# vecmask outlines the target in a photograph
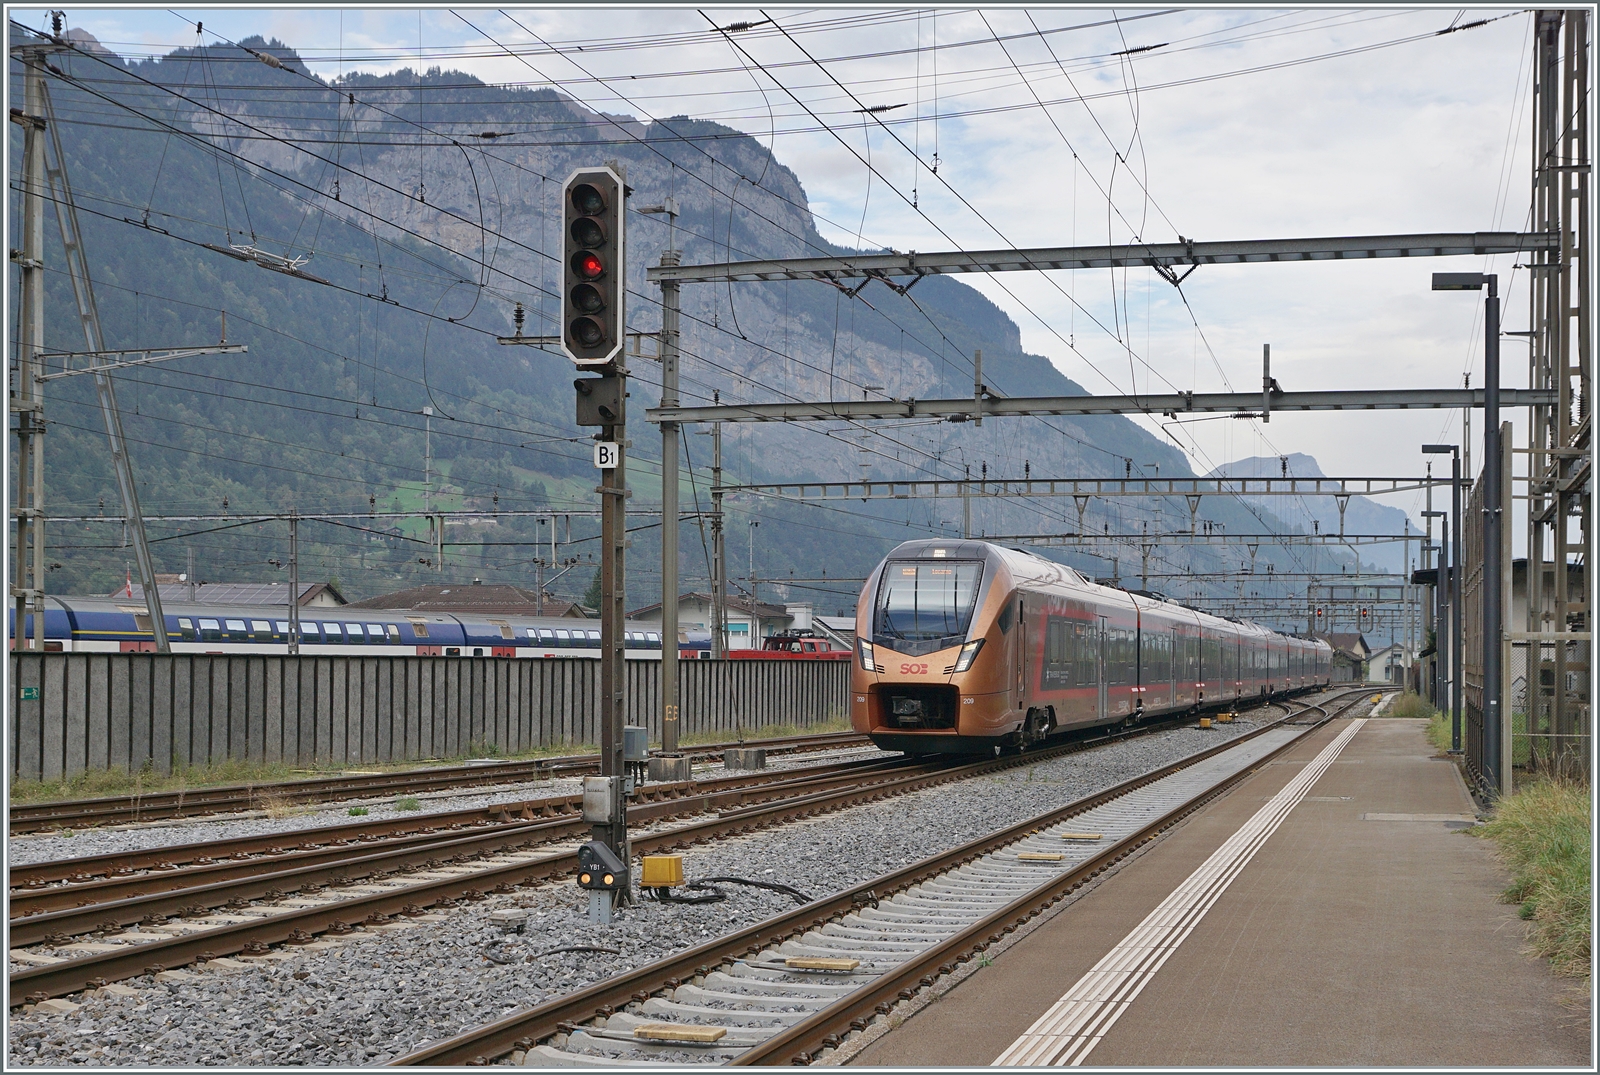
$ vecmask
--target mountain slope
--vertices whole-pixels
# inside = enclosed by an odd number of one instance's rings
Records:
[[[255,37],[242,44],[279,58],[277,69],[236,47],[189,49],[130,65],[90,50],[62,57],[52,90],[110,347],[170,346],[218,339],[247,343],[249,356],[203,357],[119,374],[119,390],[147,515],[455,509],[583,513],[596,507],[586,434],[572,424],[571,364],[543,348],[497,346],[520,302],[529,335],[553,332],[561,181],[574,167],[614,158],[626,168],[635,206],[675,198],[680,214],[671,235],[685,263],[843,252],[818,235],[799,179],[754,139],[716,124],[681,117],[651,124],[601,115],[549,89],[504,88],[438,69],[324,83],[307,76],[291,48]],[[983,349],[985,381],[1008,396],[1083,393],[1043,357],[1022,352],[1017,326],[987,298],[953,277],[930,277],[907,296],[874,284],[853,298],[821,281],[685,287],[682,297],[685,401],[970,396],[973,350]],[[1183,455],[1124,418],[989,420],[982,429],[927,421],[727,426],[724,479],[731,484],[807,478],[1051,477],[1191,474]],[[729,573],[761,578],[859,578],[897,539],[960,529],[960,503],[919,500],[806,506],[736,495],[729,498]],[[425,523],[415,516],[302,525],[301,575],[332,575],[355,597],[436,579]],[[89,385],[81,377],[51,384],[47,487],[53,514],[119,512]],[[284,524],[152,523],[160,570],[183,570],[190,547],[205,579],[270,578],[285,550]],[[550,555],[550,527],[530,517],[451,523],[445,575],[531,585],[534,557]],[[115,526],[69,522],[52,528],[53,590],[105,590],[122,578],[128,553]],[[659,503],[659,436],[641,415],[658,397],[658,376],[648,359],[631,359],[633,510]],[[659,290],[643,281],[670,239],[666,219],[629,213],[629,325],[644,331],[659,326]],[[996,535],[1076,531],[1073,501],[989,498],[974,504],[973,529]],[[1090,502],[1086,528],[1128,534],[1188,527],[1182,499]],[[1163,544],[1151,568],[1203,579],[1237,559],[1207,547]],[[646,604],[659,584],[656,541],[644,528],[629,555],[629,603]],[[52,272],[48,287],[49,347],[78,349],[67,278]],[[1242,533],[1282,525],[1255,506],[1208,497],[1200,514]],[[684,509],[707,508],[709,439],[688,434]],[[581,514],[559,521],[557,557],[592,554],[596,525]],[[788,598],[848,608],[852,583],[783,586]],[[689,523],[681,537],[685,589],[706,578],[703,535]],[[555,589],[580,595],[592,572],[580,564]],[[1062,555],[1095,574],[1112,573],[1107,556]],[[273,259],[303,260],[300,275],[262,270]],[[1137,540],[1117,551],[1124,577],[1139,553]],[[1296,553],[1262,549],[1263,562],[1297,563]],[[46,244],[59,265],[54,222]]]

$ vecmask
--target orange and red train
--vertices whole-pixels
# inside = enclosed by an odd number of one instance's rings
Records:
[[[1095,584],[1068,566],[980,541],[921,540],[902,543],[868,576],[857,605],[857,650],[852,665],[851,715],[853,726],[884,748],[919,753],[968,753],[1029,746],[1074,729],[1238,704],[1325,686],[1331,675],[1331,648],[1322,640],[1286,635],[1253,623],[1217,617],[1159,597]]]

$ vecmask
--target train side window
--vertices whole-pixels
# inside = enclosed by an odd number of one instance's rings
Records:
[[[302,621],[299,626],[302,641],[309,641],[316,642],[320,641],[320,632],[316,622],[310,622]]]
[[[554,647],[556,643],[555,634],[551,629],[545,628],[539,628],[537,631],[537,638],[544,646]],[[531,628],[529,630],[530,637],[535,637],[535,629]]]
[[[425,622],[412,620],[410,624],[414,638],[425,638],[429,637],[427,624]]]
[[[367,624],[366,629],[367,638],[370,642],[381,643],[386,640],[386,634],[383,626],[376,624]]]
[[[344,625],[346,636],[346,641],[353,643],[359,643],[365,641],[363,629],[359,623],[347,623]]]
[[[289,635],[289,625],[288,621],[276,621],[276,629],[274,633],[274,637],[280,637],[287,640]]]
[[[273,636],[271,621],[255,620],[250,621],[251,637],[256,640],[271,640]]]
[[[216,641],[221,639],[221,626],[218,620],[210,619],[200,619],[199,624],[202,641]]]
[[[323,622],[322,627],[327,642],[339,642],[343,641],[342,629],[338,623],[333,623]]]
[[[177,621],[179,628],[182,640],[189,641],[195,640],[197,636],[193,622],[190,618],[184,617],[179,617]]]
[[[997,617],[997,623],[1002,634],[1008,633],[1012,626],[1014,609],[1012,604],[1008,602]],[[1018,604],[1020,607],[1020,598]]]
[[[514,632],[508,623],[501,621],[490,621],[491,625],[497,627],[502,639],[514,639]]]
[[[559,628],[554,631],[556,639],[556,643],[558,647],[565,648],[570,645],[570,634],[568,630]]]
[[[394,624],[387,624],[385,630],[389,641],[393,643],[400,643],[400,636],[399,627]]]
[[[597,630],[588,630],[587,633],[589,641],[597,645],[598,645],[601,639],[601,633]]]
[[[648,648],[657,649],[661,649],[661,635],[657,632],[646,632]]]
[[[143,614],[135,613],[134,615],[135,627],[137,631],[152,633],[152,621],[148,613]]]
[[[244,620],[240,620],[228,619],[224,621],[229,639],[234,640],[245,640],[248,636],[248,631]]]

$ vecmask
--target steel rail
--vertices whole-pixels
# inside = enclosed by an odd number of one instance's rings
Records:
[[[389,1061],[386,1066],[431,1066],[480,1065],[519,1048],[524,1049],[597,1016],[607,1016],[659,989],[676,987],[692,977],[710,974],[716,967],[810,931],[838,917],[937,876],[1024,837],[1043,826],[1056,823],[1092,809],[1289,722],[1314,709],[1327,713],[1319,705],[1299,703],[1305,707],[1265,726],[1089,796],[728,935],[458,1035],[432,1043]],[[1124,840],[1079,869],[1085,880],[1109,865],[1116,849],[1132,850]]]
[[[12,834],[71,824],[88,824],[119,820],[154,820],[233,809],[251,810],[268,801],[297,804],[402,792],[421,792],[547,778],[557,773],[597,772],[599,755],[585,754],[553,758],[473,764],[370,775],[337,776],[285,782],[229,786],[11,806],[7,816]],[[754,744],[779,753],[831,748],[869,742],[863,734],[850,732],[756,740]],[[719,743],[685,749],[691,757],[706,757],[750,743]]]
[[[581,817],[581,796],[571,813],[554,819],[502,824],[479,832],[418,834],[373,848],[360,845],[327,848],[290,856],[286,860],[215,863],[173,873],[157,873],[13,894],[8,943],[17,947],[95,931],[110,931],[161,916],[202,914],[221,906],[241,907],[250,900],[275,899],[307,888],[421,868],[452,856],[484,856],[512,849],[521,850],[587,835],[589,827]],[[938,772],[950,763],[895,760],[898,764],[826,774],[803,774],[786,780],[715,789],[628,807],[629,822],[636,825],[687,815],[744,808],[776,797],[784,805],[900,778],[904,770]]]
[[[506,892],[521,884],[569,875],[577,868],[576,848],[378,892],[366,893],[332,904],[314,906],[159,941],[126,945],[126,951],[106,952],[17,972],[10,977],[10,1006],[82,990],[92,984],[114,981],[217,956],[264,951],[269,944],[309,942],[317,932],[346,932],[352,921],[380,923],[393,914],[418,915],[428,906],[451,905],[458,898],[481,899],[487,891]],[[1166,722],[1156,722],[1130,730],[1113,730],[1098,738],[1074,740],[1052,747],[944,767],[927,772],[839,789],[830,796],[801,795],[791,804],[780,802],[635,837],[631,842],[637,854],[657,853],[758,830],[789,821],[1093,748],[1104,743],[1150,733]],[[21,927],[36,931],[49,916],[41,915],[11,922],[13,944]],[[125,920],[132,900],[94,908]],[[215,898],[217,885],[189,891],[176,898]],[[148,908],[167,903],[158,897],[142,902],[143,914],[157,914]],[[373,867],[377,854],[345,866]],[[677,802],[656,804],[664,813]],[[263,893],[270,879],[257,878]]]
[[[436,834],[439,830],[548,819],[577,813],[581,807],[580,793],[495,804],[489,806],[327,826],[251,837],[239,837],[113,853],[78,859],[55,860],[9,868],[13,918],[16,914],[18,896],[55,881],[93,886],[96,877],[123,877],[140,870],[168,870],[189,863],[203,865],[251,855],[273,858],[335,845]],[[858,772],[905,763],[892,754],[787,770],[776,770],[644,785],[637,789],[635,805],[680,799],[729,788],[782,783],[801,775],[820,776],[838,772]]]

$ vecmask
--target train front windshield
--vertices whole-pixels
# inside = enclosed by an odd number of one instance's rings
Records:
[[[876,639],[903,653],[930,652],[965,636],[973,614],[983,563],[976,561],[919,561],[894,561],[886,565],[875,611],[874,634]],[[912,643],[915,650],[896,643]]]

